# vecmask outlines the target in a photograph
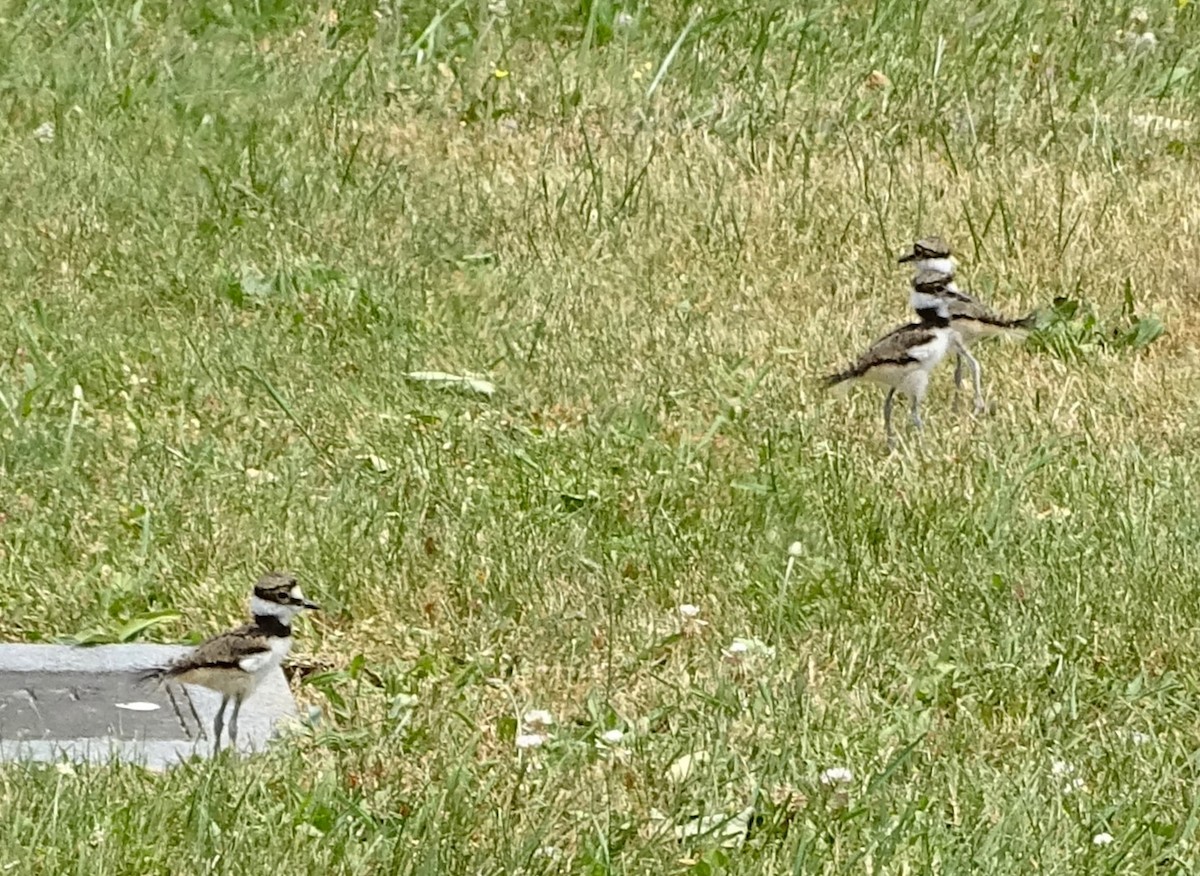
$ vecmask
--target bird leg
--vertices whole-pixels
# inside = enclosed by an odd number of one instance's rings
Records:
[[[221,736],[224,726],[224,716],[225,710],[230,698],[227,696],[223,696],[220,706],[214,718],[213,728],[214,734],[214,741],[213,756],[215,757],[219,753],[220,747]]]
[[[230,722],[230,747],[236,751],[237,747],[238,721],[243,698],[239,696],[234,698],[234,702],[232,714]]]
[[[914,393],[911,402],[911,415],[912,423],[919,434],[923,429],[923,421],[920,412],[920,393]]]
[[[974,393],[974,411],[977,415],[983,413],[986,409],[986,404],[983,397],[981,382],[981,369],[977,360],[966,348],[961,341],[956,339],[955,344],[960,364],[965,359],[968,366],[971,370],[972,374]]]
[[[961,394],[962,386],[964,361],[962,355],[958,354],[956,357],[956,362],[954,374],[955,393],[952,408],[956,411],[961,407]]]
[[[895,437],[892,425],[892,413],[896,389],[890,388],[886,396],[883,408],[885,430],[887,441],[888,451],[893,450],[895,445]]]

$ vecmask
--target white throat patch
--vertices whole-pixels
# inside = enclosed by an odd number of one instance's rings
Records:
[[[925,270],[931,270],[954,275],[957,265],[956,260],[952,257],[945,258],[930,258],[920,259],[915,262],[914,266],[916,273]]]

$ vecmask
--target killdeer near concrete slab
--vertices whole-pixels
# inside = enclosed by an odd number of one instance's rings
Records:
[[[926,391],[930,374],[947,353],[953,351],[965,357],[972,367],[976,380],[977,401],[981,399],[979,389],[978,366],[951,325],[949,309],[942,295],[952,275],[939,271],[923,271],[914,279],[911,303],[919,318],[918,322],[896,328],[875,342],[850,368],[824,378],[824,385],[829,387],[862,379],[888,388],[883,408],[885,431],[889,449],[894,447],[895,439],[892,423],[892,409],[897,391],[911,399],[911,421],[919,433],[924,428],[919,407]]]
[[[954,274],[957,266],[949,247],[943,239],[935,236],[923,238],[913,243],[911,251],[899,257],[899,264],[912,263],[914,267],[914,285],[918,276],[927,271],[936,271],[948,274],[950,279],[938,295],[946,301],[952,325],[958,333],[965,347],[970,347],[980,340],[1034,327],[1036,314],[1018,318],[1010,318],[997,313],[978,299],[960,289],[954,281]],[[956,391],[961,391],[964,359],[958,356],[954,375]],[[976,406],[979,411],[979,399],[977,395]]]
[[[232,699],[233,708],[229,723],[229,746],[236,748],[239,715],[242,703],[254,690],[262,679],[283,661],[292,647],[291,620],[305,610],[317,610],[319,606],[305,598],[295,576],[286,572],[268,572],[256,582],[250,602],[251,622],[208,639],[184,656],[167,665],[145,671],[140,678],[146,682],[172,682],[202,686],[220,692],[222,700],[213,722],[214,755],[219,751],[226,708]]]

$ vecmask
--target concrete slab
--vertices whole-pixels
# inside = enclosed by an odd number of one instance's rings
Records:
[[[205,688],[176,685],[153,686],[136,683],[138,672],[165,663],[190,650],[187,646],[137,644],[83,647],[33,644],[0,644],[0,760],[77,761],[103,762],[114,759],[138,763],[152,769],[162,769],[196,755],[207,758],[212,755],[211,727],[221,696]],[[265,748],[281,719],[295,715],[295,704],[282,672],[276,669],[242,705],[237,749],[247,754]]]

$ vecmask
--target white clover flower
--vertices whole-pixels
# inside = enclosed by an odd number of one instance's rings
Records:
[[[803,545],[798,541],[794,541],[789,545],[788,554],[790,558],[799,559],[803,554]]]
[[[45,121],[34,130],[33,137],[41,143],[50,143],[54,141],[56,134],[55,124],[50,121]]]
[[[1092,841],[1093,845],[1100,847],[1109,845],[1114,842],[1114,838],[1110,833],[1102,832],[1093,836]]]
[[[522,750],[526,750],[540,747],[545,743],[547,738],[545,735],[537,733],[525,733],[517,736],[515,740],[516,747]]]
[[[739,663],[751,658],[769,661],[774,659],[776,654],[775,648],[767,645],[757,638],[736,637],[728,647],[723,652],[726,658],[732,662]]]
[[[684,603],[675,608],[681,620],[680,630],[683,635],[690,636],[698,635],[708,623],[699,617],[702,610],[700,606],[689,603]]]
[[[1117,37],[1131,57],[1152,52],[1158,47],[1158,41],[1156,35],[1151,31],[1140,32],[1133,30],[1119,31]]]
[[[600,735],[600,741],[609,746],[618,746],[624,741],[624,733],[618,729],[610,729]]]
[[[552,715],[549,711],[537,709],[528,711],[523,715],[523,724],[526,729],[534,733],[545,730],[554,724],[554,720]]]
[[[1142,745],[1150,742],[1153,738],[1148,734],[1137,730],[1129,732],[1129,741],[1136,745]]]
[[[840,784],[847,784],[853,781],[853,774],[851,770],[845,767],[831,767],[823,771],[819,776],[819,780],[821,784],[829,786]]]
[[[1074,766],[1063,760],[1057,759],[1051,762],[1051,775],[1056,776],[1067,776],[1074,773]]]
[[[617,763],[628,763],[630,758],[630,752],[623,744],[625,737],[625,733],[618,729],[610,729],[601,734],[595,741],[595,747],[599,756]]]

